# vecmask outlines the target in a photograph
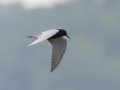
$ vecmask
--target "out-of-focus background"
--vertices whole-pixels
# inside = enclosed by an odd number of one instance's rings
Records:
[[[120,0],[0,0],[0,90],[120,90]],[[39,34],[43,31],[56,28],[62,28],[66,30],[71,39],[67,39],[68,41],[68,47],[66,52],[62,61],[56,70],[52,73],[50,73],[51,59],[51,46],[47,40],[43,42],[30,47],[26,46],[35,40],[26,38],[26,36]]]

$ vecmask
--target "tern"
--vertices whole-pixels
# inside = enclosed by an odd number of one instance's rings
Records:
[[[63,56],[66,50],[67,46],[67,41],[64,37],[63,39],[63,36],[67,36],[70,40],[70,38],[67,34],[67,32],[63,29],[53,29],[45,31],[40,34],[31,36],[27,36],[28,38],[32,38],[37,39],[32,43],[27,46],[32,46],[33,45],[41,42],[45,40],[47,40],[51,43],[52,47],[52,51],[51,66],[51,72],[53,72],[57,67],[62,59]]]

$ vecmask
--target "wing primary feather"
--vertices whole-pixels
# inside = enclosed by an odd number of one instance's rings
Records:
[[[58,66],[61,61],[61,59],[62,59],[67,47],[67,43],[66,39],[65,39],[61,37],[62,38],[54,39],[47,40],[51,43],[52,47],[52,52],[51,65],[51,72],[53,72]]]

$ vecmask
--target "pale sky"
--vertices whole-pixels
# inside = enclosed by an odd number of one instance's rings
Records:
[[[33,9],[41,7],[43,8],[47,8],[54,7],[54,6],[66,3],[71,0],[0,0],[0,4],[5,5],[11,4],[15,4],[18,3],[26,9]]]
[[[66,1],[56,0],[0,0],[0,61],[0,90],[120,90],[120,0],[106,0],[103,2],[99,0],[68,0]],[[26,46],[35,40],[26,38],[26,36],[31,35],[36,35],[46,30],[52,29],[54,28],[62,28],[66,30],[71,39],[66,38],[68,43],[66,52],[60,64],[53,73],[50,73],[51,61],[51,54],[52,48],[50,44],[47,40],[45,41],[30,47]],[[55,8],[50,8],[52,4]]]
[[[3,5],[18,4],[20,4],[24,9],[31,10],[38,8],[52,8],[56,6],[57,5],[61,5],[66,4],[71,1],[76,2],[74,1],[78,1],[76,0],[0,0],[0,4]],[[91,2],[93,2],[95,4],[100,5],[104,5],[106,1],[109,1],[107,0],[91,0]],[[78,0],[81,1],[81,3],[85,0]]]

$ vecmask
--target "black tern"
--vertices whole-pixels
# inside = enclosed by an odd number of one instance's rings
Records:
[[[52,72],[56,69],[60,62],[66,50],[67,46],[67,41],[64,37],[63,39],[63,36],[67,36],[70,40],[70,38],[67,34],[67,32],[63,29],[53,29],[45,31],[38,35],[28,36],[26,37],[31,38],[37,39],[34,41],[34,42],[28,45],[29,46],[36,44],[45,40],[47,40],[51,43],[52,47],[52,51],[51,66],[51,72]]]

